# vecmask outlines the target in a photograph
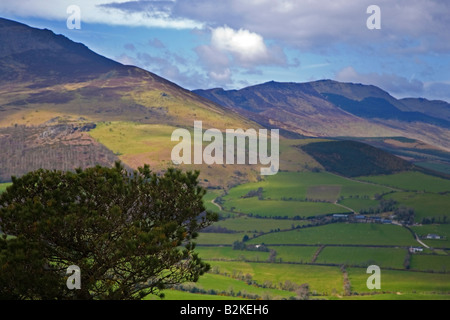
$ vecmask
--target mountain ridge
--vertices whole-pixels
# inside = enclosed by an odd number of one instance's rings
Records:
[[[171,133],[178,128],[192,129],[195,120],[202,120],[204,127],[215,128],[222,130],[236,126],[244,129],[253,128],[257,129],[261,126],[233,111],[216,104],[187,90],[176,84],[153,73],[135,66],[124,65],[95,53],[83,44],[76,43],[63,36],[54,34],[51,30],[33,28],[11,20],[0,18],[0,142],[2,149],[0,156],[0,180],[6,181],[13,175],[19,175],[39,167],[51,169],[60,168],[67,170],[88,166],[97,163],[104,165],[118,159],[133,169],[148,163],[157,171],[165,169],[170,159],[170,147],[176,143],[171,141]],[[233,180],[234,185],[252,174],[250,168],[242,168],[242,177],[231,178],[231,167],[225,170],[203,168],[209,180],[218,179],[222,181]],[[52,140],[38,138],[67,125],[82,127],[87,123],[96,124],[89,130],[76,135],[66,130]],[[58,163],[68,151],[72,157],[79,153],[79,157],[62,166]],[[135,139],[122,144],[116,145],[124,139]],[[96,156],[88,157],[85,152]],[[113,135],[114,139],[105,139]]]
[[[445,108],[446,102],[429,104],[426,99],[422,99],[422,104],[419,108],[414,98],[400,100],[395,98],[386,91],[373,85],[365,85],[357,83],[345,83],[326,79],[316,81],[299,83],[270,81],[236,90],[225,90],[221,88],[193,90],[195,93],[233,110],[237,110],[244,113],[247,117],[260,123],[269,123],[284,124],[281,128],[310,136],[329,137],[336,136],[402,136],[422,140],[435,146],[450,150],[450,118],[438,118],[439,111],[432,111],[438,108]],[[329,121],[330,117],[340,125]],[[290,113],[287,118],[284,112]],[[432,110],[426,110],[429,105]],[[264,90],[264,96],[260,93]]]

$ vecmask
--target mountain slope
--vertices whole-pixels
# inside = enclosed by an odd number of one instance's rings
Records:
[[[223,127],[223,123],[229,121],[245,126],[252,124],[246,119],[188,91],[171,82],[145,70],[132,66],[126,66],[97,54],[82,44],[76,43],[61,35],[55,35],[52,31],[36,29],[10,20],[0,18],[0,89],[2,94],[0,98],[0,118],[3,125],[7,124],[6,118],[10,115],[22,111],[37,108],[63,113],[92,117],[96,120],[112,120],[116,117],[126,120],[139,120],[144,123],[168,120],[174,124],[193,125],[193,120],[203,116],[203,121]],[[211,114],[220,117],[223,121],[211,121]],[[185,115],[179,115],[180,111],[184,111]]]
[[[426,111],[426,105],[413,108],[410,102],[397,100],[388,93],[375,86],[340,82],[328,80],[322,80],[308,83],[286,83],[270,82],[241,89],[226,91],[221,89],[201,90],[193,90],[198,94],[233,110],[238,110],[251,119],[263,124],[277,125],[287,130],[311,136],[322,136],[337,137],[341,136],[372,137],[403,136],[424,141],[432,145],[450,150],[450,123],[448,119],[439,117],[437,113],[432,114]]]
[[[171,150],[179,141],[171,141],[171,133],[178,128],[192,129],[195,120],[203,121],[203,129],[276,128],[286,137],[299,139],[280,139],[280,171],[307,171],[313,168],[323,169],[322,165],[298,146],[317,141],[303,137],[356,136],[402,136],[407,131],[395,124],[404,122],[388,119],[384,125],[378,118],[367,118],[355,115],[326,99],[325,93],[339,95],[353,101],[380,96],[401,111],[398,101],[374,86],[356,86],[327,81],[302,84],[272,82],[240,90],[228,91],[217,89],[198,92],[201,96],[140,68],[123,65],[94,53],[84,46],[49,31],[36,29],[0,18],[0,144],[2,148],[0,155],[0,180],[7,181],[11,175],[19,175],[39,167],[66,170],[98,164],[107,165],[118,159],[133,169],[148,162],[156,172],[171,165]],[[200,165],[182,165],[182,169],[201,170],[201,182],[207,186],[229,187],[244,182],[260,179],[259,165]],[[429,136],[446,137],[427,129]],[[436,130],[444,128],[424,123]],[[417,130],[412,132],[425,136]]]
[[[423,113],[433,117],[436,117],[450,121],[450,104],[444,101],[436,100],[431,101],[423,98],[405,98],[400,100],[403,105],[402,110],[407,111],[414,111]]]
[[[380,125],[375,125],[366,120],[346,112],[327,100],[309,83],[279,83],[274,81],[238,90],[225,91],[221,89],[205,90],[195,90],[196,93],[233,110],[237,110],[251,119],[265,125],[277,126],[284,129],[308,136],[337,136],[350,135],[361,136],[369,134],[377,136],[382,135],[399,135],[396,131]]]
[[[328,171],[349,177],[388,174],[411,170],[415,167],[407,161],[374,147],[360,142],[352,141],[327,141],[323,142],[311,143],[300,148],[312,156]]]
[[[9,165],[2,167],[2,180],[8,180],[11,175],[17,175],[40,166],[51,169],[61,167],[58,161],[63,161],[65,150],[71,150],[71,155],[75,157],[65,169],[88,166],[97,163],[104,165],[118,159],[133,168],[149,163],[157,170],[170,164],[170,149],[177,143],[171,141],[171,133],[178,128],[192,129],[195,120],[203,121],[203,128],[216,128],[222,130],[229,128],[260,128],[257,124],[236,113],[216,104],[148,71],[132,66],[126,66],[93,52],[83,45],[47,30],[36,29],[10,20],[0,18],[0,122],[2,151],[0,155],[0,163]],[[106,145],[95,136],[98,125],[104,123],[114,123],[116,127],[126,131],[139,126],[147,130],[140,130],[148,134],[158,131],[160,125],[167,129],[158,136],[158,141],[150,141],[148,136],[134,137],[139,147],[127,149],[127,154],[113,149],[114,145]],[[95,124],[89,130],[75,136],[68,131],[50,140],[38,138],[63,126],[82,127],[87,123]],[[230,170],[216,170],[210,174],[224,180],[230,176]],[[47,147],[53,150],[47,161],[41,161]],[[250,175],[251,168],[243,168],[242,177]],[[100,155],[96,158],[85,157],[86,152]],[[12,137],[17,135],[24,138],[13,141]],[[91,147],[73,147],[88,143]],[[122,138],[127,132],[120,132]],[[166,157],[154,156],[162,154]]]
[[[92,52],[84,44],[76,43],[61,35],[56,35],[48,29],[38,30],[13,21],[0,18],[0,51],[0,81],[5,82],[31,80],[36,83],[49,84],[59,81],[79,81],[94,78],[101,74],[115,69],[120,70],[121,64]]]

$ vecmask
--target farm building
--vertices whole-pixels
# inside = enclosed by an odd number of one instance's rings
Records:
[[[333,218],[343,219],[347,219],[348,217],[347,215],[343,214],[333,214]]]
[[[428,234],[426,237],[426,239],[441,239],[441,236],[440,236],[436,234]]]
[[[423,248],[419,247],[410,247],[409,250],[410,253],[423,252]]]

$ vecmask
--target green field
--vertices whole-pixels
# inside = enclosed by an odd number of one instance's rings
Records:
[[[197,294],[184,291],[174,290],[175,289],[164,290],[165,297],[162,300],[171,300],[175,301],[180,300],[187,300],[191,301],[200,300],[198,301],[207,300],[244,300],[238,297],[233,297],[221,295],[201,294]],[[154,295],[150,295],[146,297],[145,296],[144,300],[160,300],[160,298]]]
[[[338,297],[335,296],[329,297],[329,300],[381,300],[386,301],[384,300],[389,300],[396,301],[394,300],[406,301],[415,300],[413,301],[422,300],[449,300],[450,296],[446,294],[432,294],[428,293],[424,294],[412,293],[386,293],[372,292],[370,293],[365,293],[360,295],[356,294],[350,296]]]
[[[319,247],[317,246],[270,246],[269,248],[276,251],[276,261],[286,262],[307,263],[311,262],[312,258]]]
[[[0,193],[4,192],[8,186],[9,186],[13,183],[0,183]]]
[[[264,262],[268,260],[270,253],[268,252],[264,252],[248,250],[235,250],[231,247],[215,246],[198,246],[196,249],[200,257],[206,260],[225,260],[234,261],[236,260],[245,261]],[[279,246],[267,247],[276,252],[276,261],[286,262],[307,263],[311,262],[314,254],[319,247],[315,246],[299,246],[293,247]]]
[[[409,191],[441,192],[450,191],[450,180],[432,176],[428,175],[418,172],[405,172],[397,174],[363,177],[358,177],[358,180],[368,181],[370,182],[401,189]]]
[[[213,290],[219,294],[227,295],[228,296],[241,297],[245,294],[250,294],[256,296],[255,298],[276,299],[287,299],[295,295],[295,293],[283,290],[268,288],[263,288],[247,284],[245,281],[236,279],[229,276],[224,276],[224,275],[208,273],[201,277],[197,283],[187,283],[182,286],[188,288],[195,287],[207,292]],[[238,277],[238,270],[233,277]],[[243,274],[239,276],[244,277],[247,275]]]
[[[315,291],[319,294],[329,295],[335,290],[341,293],[343,285],[342,273],[338,267],[288,264],[268,263],[229,262],[215,261],[210,264],[214,267],[219,268],[220,273],[225,273],[232,274],[238,272],[251,275],[253,280],[257,281],[260,284],[269,283],[279,289],[285,281],[290,281],[299,284],[309,283],[311,292]]]
[[[307,189],[306,198],[309,200],[321,200],[331,202],[336,202],[341,192],[342,187],[339,185],[318,185],[316,186],[312,186]]]
[[[212,201],[218,197],[218,192],[214,192],[208,191],[203,198],[204,204],[207,210],[210,211],[215,212],[220,214],[222,211],[217,205],[212,203]]]
[[[348,179],[326,172],[280,172],[276,175],[272,176],[268,176],[262,181],[240,185],[230,190],[224,198],[226,200],[235,200],[245,196],[248,192],[259,188],[263,188],[263,195],[264,199],[281,200],[285,199],[300,200],[305,200],[309,192],[313,192],[314,198],[326,200],[331,197],[338,196],[348,197],[357,195],[361,197],[366,196],[372,197],[377,193],[382,193],[392,191],[389,188],[355,181]],[[321,196],[319,186],[322,186],[323,195]],[[335,191],[340,188],[339,194]],[[310,189],[315,186],[317,189]]]
[[[253,244],[262,243],[267,245],[274,244],[322,244],[371,245],[409,246],[417,245],[410,232],[404,228],[394,225],[368,224],[363,223],[359,224],[351,224],[335,223],[322,226],[306,228],[290,231],[273,233],[252,239],[248,242]]]
[[[411,264],[410,268],[414,270],[419,270],[435,272],[445,272],[450,273],[450,255],[433,255],[429,254],[425,255],[419,254],[413,254],[411,260]]]
[[[431,224],[433,225],[412,226],[411,229],[420,237],[426,236],[429,234],[437,234],[445,239],[434,240],[422,239],[423,242],[428,245],[435,248],[450,248],[450,224]]]
[[[381,273],[380,277],[381,281],[381,289],[368,290],[366,283],[369,275],[366,272],[366,268],[347,268],[351,285],[351,291],[360,293],[367,292],[386,292],[408,294],[414,293],[419,294],[426,294],[439,293],[446,294],[447,299],[450,299],[450,274],[427,273],[406,271],[388,270],[381,269]]]
[[[309,221],[301,220],[296,221],[284,219],[264,219],[254,218],[246,216],[240,216],[242,217],[231,218],[219,221],[213,224],[214,226],[218,226],[226,228],[230,230],[241,232],[251,232],[255,233],[264,232],[269,232],[273,230],[285,230],[290,229],[293,227],[301,226],[309,223]]]
[[[229,245],[236,241],[242,241],[243,237],[247,234],[245,233],[199,233],[199,234],[198,238],[194,240],[197,244],[220,245],[228,244]],[[251,236],[251,234],[248,235]]]
[[[347,199],[340,200],[338,203],[352,209],[356,212],[359,212],[364,209],[366,210],[371,208],[375,208],[379,205],[379,201],[373,199],[355,198],[345,198]]]
[[[170,166],[174,166],[171,156],[172,149],[180,142],[171,140],[172,132],[178,128],[170,125],[150,124],[145,124],[132,122],[118,121],[111,122],[100,122],[95,129],[89,131],[89,135],[115,153],[121,161],[130,167],[135,169],[145,164],[149,164],[152,170],[156,172],[164,170]],[[235,185],[244,181],[256,181],[256,167],[259,171],[259,166],[253,165],[239,165],[229,166],[213,165],[213,166],[189,164],[183,164],[176,167],[185,170],[200,170],[199,182],[206,187],[217,186],[223,187],[229,184]],[[241,176],[245,176],[247,179],[240,179],[235,172],[239,172]],[[214,114],[208,114],[209,120],[216,121],[210,117]],[[222,128],[223,122],[220,126],[214,128]]]
[[[259,200],[256,198],[249,198],[245,199],[229,200],[224,204],[225,209],[235,212],[243,213],[255,216],[272,218],[279,217],[290,219],[297,217],[305,218],[315,216],[338,213],[347,213],[349,210],[331,203],[321,202],[288,201],[274,200]]]
[[[450,194],[426,193],[404,192],[397,192],[385,196],[385,198],[393,199],[397,201],[399,206],[411,207],[414,208],[415,214],[415,222],[422,222],[423,218],[434,219],[433,222],[441,222],[450,221],[450,212],[449,208],[450,204]]]
[[[330,247],[326,246],[321,252],[316,261],[318,263],[344,264],[351,266],[360,266],[367,267],[370,265],[377,265],[381,267],[385,267],[403,269],[403,263],[407,250],[402,248],[380,248],[366,247],[362,248],[358,247]]]
[[[165,125],[155,125],[141,124],[129,122],[109,122],[107,123],[98,123],[96,128],[89,132],[90,135],[105,145],[114,152],[120,155],[126,155],[147,154],[153,151],[159,151],[169,143],[171,147],[177,144],[171,141],[170,139],[172,132],[177,128]],[[157,152],[152,154],[157,157]],[[170,149],[166,152],[170,155]]]
[[[196,248],[196,252],[198,252],[200,257],[206,260],[234,260],[257,261],[267,261],[269,256],[269,252],[265,252],[245,250],[235,250],[231,247],[219,247],[221,246],[213,247],[200,246]]]

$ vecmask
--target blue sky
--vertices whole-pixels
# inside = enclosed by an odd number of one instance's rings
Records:
[[[46,28],[82,43],[98,53],[123,63],[135,65],[155,73],[188,89],[220,87],[228,89],[236,89],[273,80],[283,82],[301,82],[324,79],[377,85],[397,97],[421,97],[450,101],[450,9],[450,1],[430,0],[214,0],[144,0],[137,1],[121,0],[8,0],[0,2],[0,17],[8,18],[40,28]],[[369,30],[365,24],[370,15],[366,10],[373,3],[381,9],[381,29]],[[81,30],[69,30],[65,22],[69,17],[67,9],[71,4],[80,7]]]

